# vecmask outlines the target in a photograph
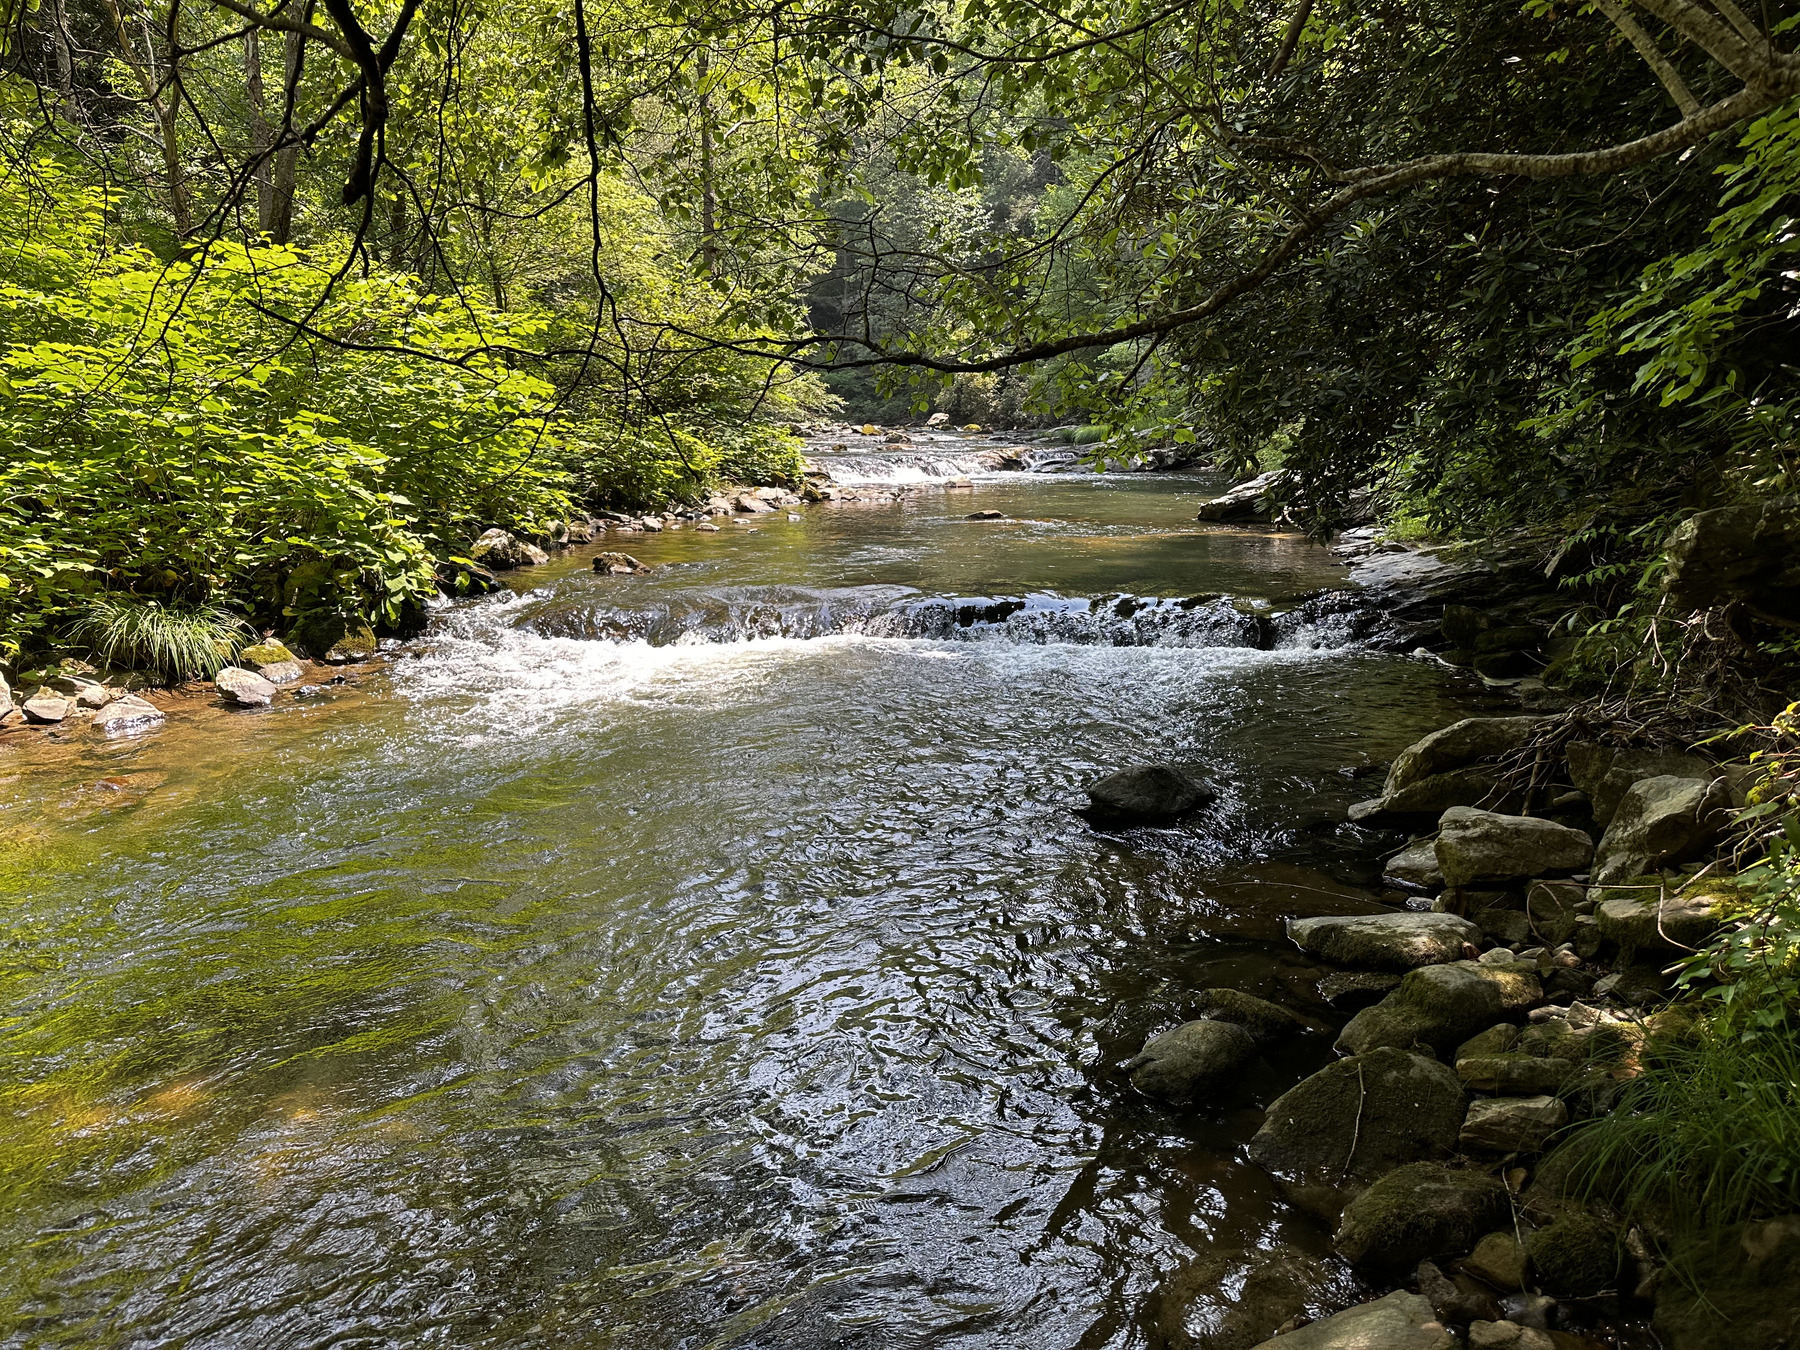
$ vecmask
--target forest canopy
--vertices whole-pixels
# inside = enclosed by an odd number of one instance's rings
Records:
[[[1792,488],[1797,101],[1794,6],[1654,0],[1581,4],[1154,3],[514,0],[8,0],[0,137],[5,157],[0,537],[4,642],[29,645],[108,589],[193,604],[225,597],[260,619],[291,603],[293,571],[308,559],[350,580],[317,603],[391,622],[485,525],[526,528],[583,504],[636,507],[798,472],[789,423],[838,410],[892,418],[942,406],[986,422],[1100,422],[1108,455],[1168,443],[1228,470],[1280,467],[1290,510],[1320,532],[1372,512],[1396,528],[1474,531],[1522,524],[1617,541],[1685,504]]]

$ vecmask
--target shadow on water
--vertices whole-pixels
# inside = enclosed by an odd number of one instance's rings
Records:
[[[1337,573],[1301,540],[1194,528],[1191,479],[1017,483],[623,544],[662,569],[646,578],[596,578],[582,554],[514,580],[524,595],[448,610],[425,642],[343,685],[251,715],[185,702],[162,732],[128,742],[0,740],[7,940],[0,1339],[16,1345],[889,1346],[1143,1345],[1146,1298],[1197,1255],[1324,1243],[1240,1156],[1261,1105],[1325,1059],[1332,1029],[1307,962],[1280,938],[1283,915],[1372,910],[1372,841],[1335,822],[1394,750],[1470,705],[1471,693],[1434,664],[1340,649],[887,636],[855,631],[644,642],[548,631],[533,617],[570,603],[655,615],[728,587],[881,587],[930,595],[1231,593],[1245,613]],[[1318,1027],[1268,1061],[1227,1109],[1172,1111],[1133,1096],[1118,1071],[1148,1033],[1182,1019],[1197,991],[1221,983],[1280,1000]],[[1098,834],[1071,813],[1084,780],[1147,757],[1187,762],[1224,786],[1222,801],[1175,829]],[[962,518],[985,498],[1052,523],[983,534]]]

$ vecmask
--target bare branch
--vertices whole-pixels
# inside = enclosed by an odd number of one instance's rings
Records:
[[[1314,0],[1302,0],[1286,30],[1281,43],[1267,73],[1267,78],[1273,80],[1281,74],[1291,58],[1313,9]]]
[[[1738,32],[1747,41],[1760,44],[1767,41],[1764,34],[1733,0],[1713,0],[1714,6]]]
[[[1694,116],[1699,110],[1699,104],[1679,74],[1640,25],[1626,12],[1619,0],[1593,0],[1595,4],[1630,42],[1657,76],[1684,118]]]

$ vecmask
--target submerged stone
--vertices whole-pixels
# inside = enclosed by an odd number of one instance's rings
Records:
[[[1236,1080],[1256,1056],[1256,1040],[1243,1027],[1222,1021],[1199,1018],[1153,1036],[1125,1069],[1133,1085],[1144,1094],[1172,1101],[1189,1101],[1213,1095]]]
[[[1217,795],[1214,790],[1171,765],[1149,764],[1120,769],[1090,784],[1085,791],[1089,799],[1088,814],[1096,823],[1117,825],[1166,823],[1213,800]]]

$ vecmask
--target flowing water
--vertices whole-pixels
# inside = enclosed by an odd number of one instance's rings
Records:
[[[1191,478],[998,475],[957,490],[612,540],[658,568],[648,576],[596,576],[583,549],[511,579],[516,592],[445,609],[427,636],[358,674],[244,714],[183,699],[163,730],[130,740],[13,731],[0,738],[0,898],[6,908],[0,1343],[22,1347],[1101,1347],[1145,1344],[1159,1281],[1209,1251],[1251,1266],[1275,1242],[1325,1248],[1240,1153],[1266,1100],[1328,1057],[1330,1033],[1308,963],[1280,939],[1282,915],[1372,910],[1366,841],[1335,821],[1398,747],[1471,706],[1471,692],[1435,663],[1361,651],[1338,630],[1279,617],[1285,599],[1343,574],[1302,538],[1195,525],[1207,485]],[[1228,1111],[1170,1110],[1133,1096],[1118,1067],[1199,988],[1224,984],[1280,999],[1321,1026],[1262,1066]],[[1098,833],[1072,813],[1084,780],[1142,759],[1181,760],[1220,784],[1222,800],[1175,829]]]

